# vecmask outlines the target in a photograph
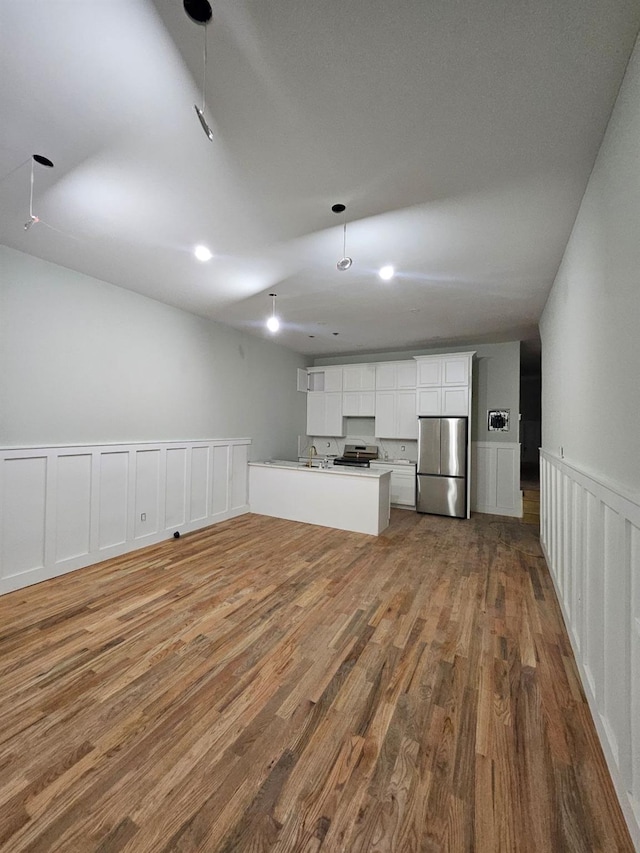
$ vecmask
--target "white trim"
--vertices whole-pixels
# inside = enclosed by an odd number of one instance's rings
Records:
[[[541,544],[554,584],[586,695],[617,794],[636,848],[640,850],[640,506],[620,484],[610,484],[545,451],[541,451]]]

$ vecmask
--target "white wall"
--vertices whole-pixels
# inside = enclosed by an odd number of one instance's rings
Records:
[[[543,452],[542,536],[588,696],[617,788],[637,845],[640,850],[640,431],[640,148],[640,48],[636,45],[560,268],[541,320]]]
[[[289,350],[87,276],[0,246],[0,446],[72,444],[251,437],[251,458],[292,457],[297,453],[297,435],[305,431],[305,396],[296,392],[296,368],[307,364],[309,360]]]

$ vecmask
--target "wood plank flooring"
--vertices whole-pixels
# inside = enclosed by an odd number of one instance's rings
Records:
[[[591,853],[633,850],[602,756],[534,527],[479,515],[465,522],[394,510],[390,529],[378,538],[249,515],[0,598],[0,851],[95,853],[286,851],[368,851]]]

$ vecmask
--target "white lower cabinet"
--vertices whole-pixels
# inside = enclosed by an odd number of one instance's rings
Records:
[[[377,462],[371,464],[371,469],[382,470],[391,470],[390,500],[392,505],[412,507],[415,507],[415,499],[416,481],[415,466],[411,465],[393,465],[393,463]]]
[[[314,436],[340,436],[344,434],[343,423],[343,396],[341,392],[320,392],[308,391],[307,396],[307,435]]]

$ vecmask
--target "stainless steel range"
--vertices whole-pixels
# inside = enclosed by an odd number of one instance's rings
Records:
[[[370,461],[378,458],[378,446],[349,444],[345,444],[343,456],[334,459],[334,465],[357,467],[370,467]]]

